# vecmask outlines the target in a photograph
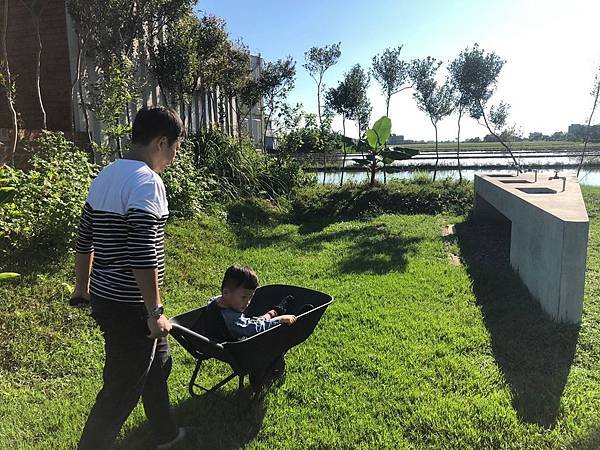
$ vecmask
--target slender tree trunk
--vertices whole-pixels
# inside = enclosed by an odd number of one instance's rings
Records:
[[[219,113],[218,108],[219,110],[218,103],[218,97],[216,89],[216,87],[213,93],[212,92],[213,98],[212,104],[213,108],[213,118],[214,122],[216,122],[217,126],[220,126],[219,120],[220,121]]]
[[[3,56],[2,65],[5,86],[3,86],[5,90],[8,104],[11,113],[13,134],[12,138],[12,142],[9,148],[10,150],[10,163],[14,168],[15,162],[15,156],[18,138],[18,124],[17,115],[14,103],[13,92],[13,83],[11,78],[10,67],[8,59],[6,38],[8,22],[9,0],[4,0],[4,13],[3,15],[1,40]]]
[[[371,164],[371,172],[370,187],[373,187],[375,183],[376,174],[377,168],[377,163],[376,158]]]
[[[263,150],[266,154],[266,136],[268,127],[270,123],[272,112],[272,108],[271,108],[268,115],[264,128],[263,133]]]
[[[78,83],[78,91],[82,112],[84,117],[85,127],[88,138],[90,145],[92,144],[93,140],[90,128],[90,124],[89,115],[84,94],[83,84],[80,76]],[[95,154],[92,145],[91,147],[91,156],[93,161],[95,162]]]
[[[156,80],[159,88],[161,98],[162,97],[165,107],[166,107],[170,106],[167,98],[165,90],[159,77],[158,76]]]
[[[388,95],[386,99],[386,116],[389,117],[389,106],[391,98],[391,95]]]
[[[178,102],[178,106],[180,118],[182,119],[184,131],[187,127],[188,123],[186,115],[186,107],[184,99],[183,93],[179,94]]]
[[[593,107],[590,115],[588,121],[586,129],[586,134],[584,140],[584,145],[580,161],[577,172],[577,177],[578,177],[583,164],[586,151],[589,139],[589,135],[591,123],[597,106],[600,93],[600,73],[597,79],[597,83],[595,87],[594,100]]]
[[[486,126],[488,130],[500,143],[509,153],[513,160],[518,172],[522,174],[522,170],[514,155],[511,150],[504,142],[491,128],[487,120],[484,109],[480,100],[478,103],[480,110]]]
[[[343,154],[344,152],[343,161],[341,175],[340,184],[340,188],[343,184],[344,176],[345,165],[347,154],[346,146],[345,144],[345,140],[343,140]],[[343,120],[343,133],[345,137],[345,115],[342,116]],[[325,181],[325,176],[324,179]]]
[[[123,158],[123,153],[122,148],[121,137],[117,135],[116,138],[116,144],[118,157],[121,159]],[[120,123],[118,118],[115,123],[116,126],[118,127]]]
[[[237,97],[236,99],[236,123],[237,127],[238,141],[241,142],[242,140],[242,134],[241,121],[242,123],[241,111],[237,102]]]
[[[317,96],[318,110],[318,114],[319,124],[320,126],[322,122],[321,115],[321,105],[320,101],[321,95],[321,85],[322,79],[321,77],[319,81],[317,84]]]
[[[40,32],[39,21],[39,16],[36,15],[33,8],[28,7],[35,27],[37,43],[36,64],[36,85],[38,100],[42,117],[43,129],[47,129],[47,118],[45,109],[43,104],[41,90],[41,66],[42,44]],[[41,15],[41,9],[40,12]]]
[[[252,114],[253,105],[249,105],[249,109],[248,118],[249,116],[248,125],[248,131],[250,136],[252,140],[254,140],[254,136],[252,127],[253,113]]]
[[[457,146],[457,160],[459,175],[459,182],[462,182],[462,172],[460,160],[460,141],[461,127],[462,109],[459,109],[458,125]]]
[[[129,126],[131,126],[132,122],[131,120],[130,105],[128,102],[125,106],[126,118],[126,124]]]
[[[437,124],[432,120],[433,126],[434,124],[435,134],[435,141],[436,161],[434,171],[433,179],[434,183],[436,181],[438,165],[439,161],[438,139],[438,133]]]
[[[82,55],[88,38],[81,38],[78,34],[77,39],[78,46],[76,64],[76,73],[71,88],[72,97],[73,97],[77,103],[77,97],[79,97],[79,102],[84,116],[85,128],[90,146],[90,157],[92,162],[96,161],[93,149],[91,145],[92,141],[89,124],[89,119],[83,93],[82,80],[82,70],[81,66],[82,62]],[[74,115],[79,113],[75,107]],[[76,130],[75,121],[74,120],[73,129]]]
[[[206,130],[206,113],[208,109],[207,106],[207,102],[208,102],[205,89],[203,87],[200,89],[201,103],[201,110],[200,127],[202,130]]]
[[[228,100],[229,117],[231,133],[232,137],[235,137],[235,124],[234,117],[233,98],[229,95]]]

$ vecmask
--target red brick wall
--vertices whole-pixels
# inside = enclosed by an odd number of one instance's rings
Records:
[[[41,39],[43,48],[41,62],[41,85],[42,97],[47,116],[47,127],[51,130],[61,130],[67,132],[72,130],[71,94],[70,89],[70,71],[65,4],[65,0],[45,0],[40,22]],[[36,62],[37,40],[30,14],[19,0],[9,0],[9,10],[7,40],[8,55],[12,78],[16,84],[16,108],[20,118],[21,127],[28,129],[38,129],[42,127],[42,116],[37,98],[36,81]],[[11,128],[10,112],[4,95],[0,95],[0,128]]]

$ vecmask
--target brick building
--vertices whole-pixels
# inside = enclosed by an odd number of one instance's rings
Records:
[[[79,141],[87,137],[83,115],[76,93],[72,88],[76,74],[77,58],[77,41],[65,0],[46,0],[40,19],[40,31],[42,44],[41,71],[40,83],[43,102],[47,117],[47,129],[63,132]],[[37,38],[31,16],[20,0],[0,0],[0,14],[4,14],[4,2],[9,1],[7,37],[7,50],[12,78],[16,85],[16,108],[19,118],[20,136],[31,134],[42,128],[43,119],[37,96],[36,75]],[[201,96],[198,92],[192,100],[192,130],[198,129],[202,120],[209,124],[217,121],[210,95]],[[146,85],[137,102],[130,105],[131,111],[135,111],[144,104],[162,104],[162,98],[158,86],[148,71],[143,66],[139,76],[144,78]],[[6,161],[6,149],[2,144],[10,141],[12,119],[6,97],[0,94],[0,164]],[[254,106],[242,125],[258,144],[261,140],[264,120],[259,107]],[[90,129],[93,140],[100,142],[104,141],[103,126],[90,111]],[[261,56],[251,56],[252,72],[258,77],[262,64]],[[235,114],[234,104],[226,104],[230,117]],[[88,73],[93,74],[93,61],[87,60]]]

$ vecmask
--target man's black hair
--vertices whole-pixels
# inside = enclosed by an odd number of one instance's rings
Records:
[[[249,289],[256,289],[259,284],[258,277],[252,268],[248,266],[243,266],[233,265],[226,270],[221,287],[222,292],[225,288],[232,289],[240,288]]]
[[[131,144],[148,145],[155,137],[167,137],[169,146],[173,145],[177,139],[183,137],[184,133],[184,128],[183,123],[177,112],[171,108],[159,106],[144,107],[137,112],[132,128]]]

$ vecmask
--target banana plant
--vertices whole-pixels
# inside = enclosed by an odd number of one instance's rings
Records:
[[[419,153],[417,150],[399,147],[387,147],[386,143],[391,134],[391,120],[388,116],[383,116],[375,122],[372,128],[368,130],[366,135],[369,148],[369,152],[365,158],[353,159],[356,163],[366,168],[370,174],[370,187],[375,184],[376,173],[380,170],[384,169],[394,161],[410,159]]]
[[[9,178],[0,178],[0,209],[2,205],[11,201],[16,192],[15,188],[11,186],[3,186],[4,184],[9,182]],[[20,274],[13,272],[0,272],[0,282],[11,280],[16,278],[20,276]]]

